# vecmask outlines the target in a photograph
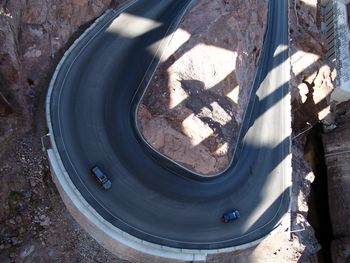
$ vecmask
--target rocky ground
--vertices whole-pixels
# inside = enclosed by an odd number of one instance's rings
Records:
[[[51,179],[45,153],[41,149],[40,137],[46,133],[43,104],[50,77],[63,51],[85,26],[112,4],[116,5],[123,1],[98,0],[92,1],[63,0],[59,2],[51,0],[15,1],[0,0],[0,221],[0,262],[125,262],[103,249],[77,225],[64,206]],[[237,1],[234,9],[230,1],[202,1],[187,15],[175,37],[178,41],[173,49],[177,52],[166,56],[147,93],[140,108],[140,122],[144,135],[154,147],[180,162],[186,167],[202,173],[212,173],[224,169],[229,159],[229,148],[234,146],[257,60],[259,56],[266,14],[266,0]],[[320,248],[306,219],[308,211],[307,199],[314,176],[303,157],[305,136],[299,134],[328,114],[328,99],[334,72],[322,59],[324,48],[318,26],[319,22],[317,0],[290,0],[293,76],[291,84],[293,112],[293,169],[292,230],[307,229],[293,234],[289,240],[284,234],[271,236],[255,248],[208,258],[208,262],[301,262],[316,262],[315,253]],[[202,23],[195,22],[201,19]]]
[[[333,89],[332,83],[336,76],[336,71],[328,63],[324,57],[327,48],[325,36],[320,33],[321,22],[320,11],[320,1],[312,0],[292,0],[289,12],[291,21],[293,25],[290,30],[291,46],[292,79],[291,83],[291,87],[293,119],[293,130],[295,134],[303,131],[317,122],[326,118],[325,122],[328,121],[328,117],[330,112],[330,95]]]
[[[101,0],[95,1],[86,0],[80,1],[72,1],[68,0],[57,3],[53,1],[36,0],[23,2],[0,0],[0,19],[1,27],[0,54],[1,58],[0,67],[0,113],[2,117],[0,121],[1,133],[0,143],[5,144],[11,141],[17,133],[30,132],[36,119],[39,107],[41,107],[47,84],[51,71],[61,56],[61,52],[87,24],[111,5],[115,5],[122,1]]]
[[[139,110],[139,123],[144,137],[154,148],[189,169],[204,175],[208,175],[218,173],[227,167],[232,157],[231,152],[236,143],[245,108],[249,98],[253,77],[261,49],[266,25],[267,1],[218,1],[202,0],[188,14],[175,34],[165,56],[166,60],[162,62],[141,102],[141,106]]]

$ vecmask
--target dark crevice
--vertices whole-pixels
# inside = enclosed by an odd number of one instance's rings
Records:
[[[34,81],[32,79],[28,78],[27,80],[27,84],[31,87],[35,86],[34,85]]]
[[[314,229],[316,238],[321,246],[321,250],[317,253],[318,263],[327,263],[332,262],[331,255],[332,230],[329,211],[328,196],[327,169],[325,162],[323,145],[321,136],[323,131],[322,124],[319,123],[309,132],[305,146],[304,157],[311,166],[315,175],[315,179],[311,186],[311,190],[308,203],[309,211],[307,219]]]

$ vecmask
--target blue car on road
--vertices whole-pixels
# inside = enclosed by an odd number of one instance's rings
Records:
[[[225,213],[222,217],[224,223],[228,223],[237,219],[240,218],[240,214],[238,210],[233,210],[235,211],[232,211]]]

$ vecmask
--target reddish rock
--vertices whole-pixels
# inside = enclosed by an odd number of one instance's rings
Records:
[[[330,66],[324,57],[326,50],[326,40],[317,23],[320,15],[319,1],[315,0],[292,0],[289,11],[291,24],[291,49],[290,49],[292,72],[291,86],[292,104],[293,121],[292,125],[294,134],[305,130],[319,121],[324,119],[330,112],[330,95],[333,89],[332,81],[334,81],[335,75],[335,71],[331,65]]]
[[[5,130],[11,130],[12,136],[17,130],[28,131],[31,127],[36,104],[34,99],[46,91],[47,83],[56,62],[61,55],[60,50],[66,46],[67,42],[78,29],[98,16],[112,4],[116,5],[126,1],[101,0],[93,1],[89,0],[81,1],[72,1],[68,0],[58,1],[31,0],[33,1],[2,1],[0,7],[0,112],[6,111],[7,117],[0,120],[0,126]],[[0,143],[6,141],[9,135],[5,133],[0,136]],[[16,123],[22,123],[19,128]]]
[[[262,43],[266,25],[267,1],[216,1],[202,0],[186,15],[166,52],[163,60],[150,85],[142,101],[142,111],[146,108],[149,113],[146,120],[139,114],[140,127],[145,138],[154,148],[180,164],[200,174],[207,175],[219,173],[225,169],[231,159],[231,149],[235,146],[243,116],[249,98],[253,78]]]

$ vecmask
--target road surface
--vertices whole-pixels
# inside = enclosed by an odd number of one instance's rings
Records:
[[[236,246],[256,240],[269,234],[278,224],[289,208],[289,184],[286,179],[290,178],[290,103],[288,99],[289,89],[287,0],[270,0],[267,31],[260,66],[255,79],[254,87],[241,132],[239,145],[236,149],[232,163],[226,171],[218,176],[206,179],[183,169],[155,152],[142,139],[136,126],[136,111],[140,100],[167,44],[166,37],[172,35],[191,0],[139,0],[115,19],[106,18],[82,40],[65,60],[58,74],[49,98],[49,128],[65,168],[74,184],[91,206],[110,223],[128,233],[143,240],[170,247],[189,249],[215,249]],[[108,192],[99,187],[89,171],[93,165],[98,165],[111,179],[112,187]],[[222,213],[233,209],[240,209],[241,219],[229,224],[222,224]]]

